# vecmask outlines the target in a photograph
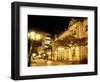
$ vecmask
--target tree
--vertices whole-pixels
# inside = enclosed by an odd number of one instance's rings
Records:
[[[58,45],[58,46],[62,46],[66,48],[67,47],[68,47],[70,51],[70,55],[72,58],[72,49],[70,48],[74,47],[74,49],[78,46],[83,46],[87,45],[87,37],[81,38],[77,38],[73,36],[69,35],[71,36],[68,36],[65,38],[61,40],[58,40],[54,43]]]
[[[42,42],[40,39],[40,41],[32,40],[31,39],[30,44],[31,44],[29,49],[28,58],[28,66],[30,66],[31,62],[32,53],[34,53],[38,54],[37,49],[38,46],[41,46]]]

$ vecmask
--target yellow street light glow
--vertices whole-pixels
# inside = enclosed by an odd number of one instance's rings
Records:
[[[28,33],[28,38],[32,39],[33,41],[35,38],[36,33],[33,31]]]
[[[35,32],[31,32],[30,35],[30,37],[33,41],[35,38]]]
[[[46,54],[43,54],[43,56],[46,56]]]
[[[36,53],[33,53],[32,55],[33,57],[36,56]]]
[[[32,31],[28,33],[28,38],[32,39],[33,40],[40,40],[41,39],[41,35],[36,33],[37,32]]]
[[[36,34],[36,40],[40,40],[41,38],[40,34]]]

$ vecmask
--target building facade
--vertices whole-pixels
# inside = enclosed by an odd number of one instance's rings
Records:
[[[87,46],[88,38],[88,19],[86,18],[80,19],[72,18],[70,22],[69,23],[68,29],[66,30],[56,38],[55,39],[54,50],[53,48],[54,52],[54,60],[57,60],[68,61],[72,63],[77,62],[75,63],[80,63],[82,60],[82,63],[87,63],[88,53],[88,44]]]

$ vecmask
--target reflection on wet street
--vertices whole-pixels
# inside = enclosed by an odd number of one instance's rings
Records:
[[[40,59],[36,59],[31,61],[31,66],[47,66],[60,65],[67,65],[76,64],[80,64],[80,62],[78,61],[73,61],[75,62],[69,61],[60,61],[48,60]]]

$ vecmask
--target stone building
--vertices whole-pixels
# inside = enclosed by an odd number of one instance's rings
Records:
[[[57,60],[59,60],[70,61],[74,63],[75,62],[79,62],[79,64],[81,60],[83,64],[84,63],[87,63],[88,53],[88,45],[84,43],[85,42],[86,42],[87,44],[88,38],[88,19],[86,18],[72,18],[70,22],[69,23],[68,29],[66,30],[61,34],[57,37],[56,36],[55,41],[59,41],[57,42],[61,41],[59,40],[63,41],[65,40],[65,43],[62,44],[66,44],[67,40],[66,39],[68,36],[72,36],[73,38],[72,44],[70,39],[69,47],[68,46],[64,46],[58,43],[59,44],[55,43],[55,49],[54,51],[55,55],[54,59]],[[74,39],[75,41],[76,39],[80,41],[80,42],[75,45],[74,46],[73,43],[74,41],[74,45],[75,43]],[[85,41],[84,42],[84,39],[87,40]],[[82,41],[83,40],[83,43]],[[81,45],[78,45],[79,44]]]

